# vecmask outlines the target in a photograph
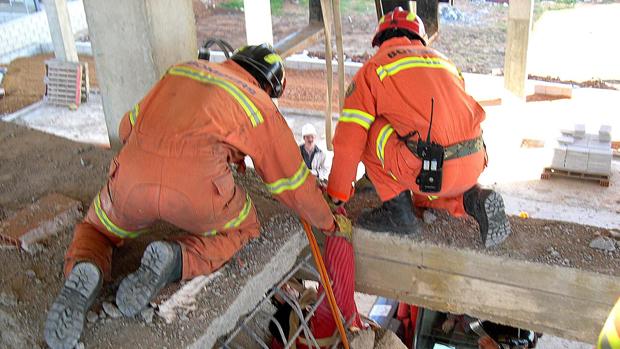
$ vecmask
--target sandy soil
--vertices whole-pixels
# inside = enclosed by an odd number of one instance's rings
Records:
[[[80,200],[87,208],[91,199],[103,183],[112,151],[70,141],[27,129],[14,124],[0,123],[0,162],[2,169],[0,180],[0,219],[4,219],[27,204],[52,191]],[[42,328],[46,312],[61,284],[62,257],[71,236],[70,229],[59,233],[58,238],[47,240],[38,252],[31,254],[14,250],[0,250],[0,264],[13,266],[0,271],[0,324],[5,330],[0,338],[0,347],[43,347]],[[266,254],[254,252],[258,250],[276,248],[279,223],[264,231],[267,237],[256,240],[250,248],[244,250],[222,273],[216,287],[201,296],[199,310],[191,314],[186,321],[167,326],[157,318],[152,323],[131,319],[102,319],[87,325],[83,339],[88,347],[97,347],[181,345],[199,334],[228,301],[235,298],[235,282],[251,276]],[[605,229],[558,222],[510,217],[514,234],[500,247],[486,252],[492,254],[545,263],[576,267],[612,275],[620,276],[620,251],[605,253],[589,248],[587,243],[597,235],[609,236],[611,232]],[[470,219],[454,219],[436,211],[437,221],[432,226],[426,225],[420,239],[436,243],[481,250],[475,223]],[[143,249],[148,242],[165,235],[178,233],[175,228],[159,223],[150,235],[139,238],[116,252],[113,273],[117,280],[106,287],[93,309],[101,315],[101,302],[111,300],[121,276],[137,267]],[[260,219],[264,222],[275,215],[288,212],[270,196],[256,177],[251,175],[237,179],[249,191],[258,209]],[[357,196],[348,208],[354,218],[363,207],[379,204],[375,195],[366,194]],[[120,336],[119,333],[131,333],[122,328],[140,330],[141,338]],[[218,299],[217,305],[212,303],[211,299]]]

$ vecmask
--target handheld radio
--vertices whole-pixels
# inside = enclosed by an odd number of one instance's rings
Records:
[[[431,130],[433,118],[434,100],[432,97],[431,102],[431,109],[429,127],[426,140],[418,139],[416,154],[422,161],[422,167],[416,179],[416,184],[418,184],[420,191],[432,193],[440,192],[442,183],[442,173],[444,157],[444,147],[436,143],[431,141]]]

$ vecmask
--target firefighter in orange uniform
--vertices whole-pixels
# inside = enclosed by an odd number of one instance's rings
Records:
[[[381,207],[365,213],[359,217],[357,224],[370,230],[412,233],[419,231],[420,224],[413,212],[413,207],[444,209],[454,216],[470,215],[478,222],[483,243],[488,247],[501,243],[510,233],[510,226],[504,211],[503,200],[497,192],[480,188],[476,181],[486,165],[486,154],[479,124],[485,119],[485,110],[465,91],[463,78],[459,70],[442,54],[426,46],[424,26],[420,18],[413,13],[397,8],[381,18],[372,44],[379,47],[378,51],[358,72],[350,85],[333,141],[335,154],[328,184],[327,192],[336,203],[346,202],[351,198],[358,162],[362,161],[368,175],[383,203]]]
[[[350,234],[350,223],[344,216],[332,214],[316,183],[302,159],[291,131],[271,99],[281,97],[285,86],[285,75],[282,60],[268,44],[242,48],[221,65],[200,60],[173,66],[139,103],[122,118],[119,132],[123,147],[111,163],[108,181],[96,196],[83,222],[77,226],[65,258],[65,284],[49,312],[45,328],[45,339],[51,348],[71,348],[75,346],[83,328],[85,314],[94,301],[104,280],[110,279],[113,248],[144,233],[157,220],[166,221],[190,233],[169,241],[154,241],[147,247],[138,270],[124,278],[117,291],[116,304],[125,316],[137,315],[163,287],[171,282],[211,273],[221,267],[248,241],[259,236],[259,222],[250,196],[239,186],[235,184],[230,164],[236,163],[243,167],[245,155],[249,155],[268,189],[275,197],[322,231],[335,236]]]

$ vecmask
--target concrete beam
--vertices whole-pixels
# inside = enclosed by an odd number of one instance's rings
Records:
[[[504,77],[504,87],[519,97],[525,97],[525,82],[527,79],[527,60],[529,37],[532,25],[533,10],[534,0],[524,0],[520,1],[511,1],[509,9],[506,47],[505,54]]]
[[[101,1],[97,0],[83,0],[90,33],[97,70],[99,85],[102,93],[105,118],[111,145],[118,146],[118,126],[124,113],[140,100],[173,63],[195,59],[197,55],[196,28],[191,0],[138,0],[134,1],[112,0]]]
[[[244,8],[247,45],[255,45],[263,43],[268,43],[273,45],[273,38],[270,0],[244,0]]]
[[[356,229],[354,240],[356,256],[356,291],[397,299],[431,309],[458,314],[465,314],[500,323],[543,332],[594,344],[610,310],[618,297],[620,277],[602,274],[576,269],[489,255],[470,250],[421,242],[405,237]]]
[[[66,0],[45,0],[45,10],[47,17],[54,49],[56,59],[77,63],[78,59],[75,43],[68,10]]]

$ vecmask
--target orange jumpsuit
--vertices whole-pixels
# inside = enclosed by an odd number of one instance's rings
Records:
[[[361,160],[382,201],[390,200],[405,190],[413,191],[415,206],[445,209],[455,216],[465,215],[462,199],[464,192],[474,185],[485,166],[485,151],[479,151],[468,156],[444,161],[442,190],[438,193],[427,194],[420,191],[415,181],[421,167],[421,160],[412,154],[403,141],[397,139],[417,130],[425,141],[428,130],[431,110],[431,98],[434,98],[433,124],[431,130],[431,140],[446,147],[481,135],[480,123],[485,119],[485,111],[464,89],[464,83],[459,70],[446,58],[438,52],[423,45],[420,41],[399,37],[385,41],[374,56],[359,70],[349,88],[333,141],[335,153],[327,191],[332,197],[347,202],[353,191],[352,184],[355,180],[357,165]]]
[[[139,103],[123,117],[119,131],[123,147],[111,163],[108,181],[95,198],[83,222],[76,227],[74,237],[66,255],[65,274],[69,273],[76,262],[87,260],[99,266],[106,279],[110,279],[112,248],[122,244],[126,238],[133,238],[146,232],[156,220],[166,221],[190,233],[176,239],[182,248],[183,268],[182,279],[213,272],[224,264],[249,240],[259,235],[259,222],[251,199],[241,187],[235,184],[229,163],[243,163],[245,155],[249,155],[268,189],[275,197],[319,229],[330,231],[334,229],[334,220],[329,208],[301,156],[291,131],[277,108],[251,75],[231,60],[217,65],[203,60],[173,66]]]

